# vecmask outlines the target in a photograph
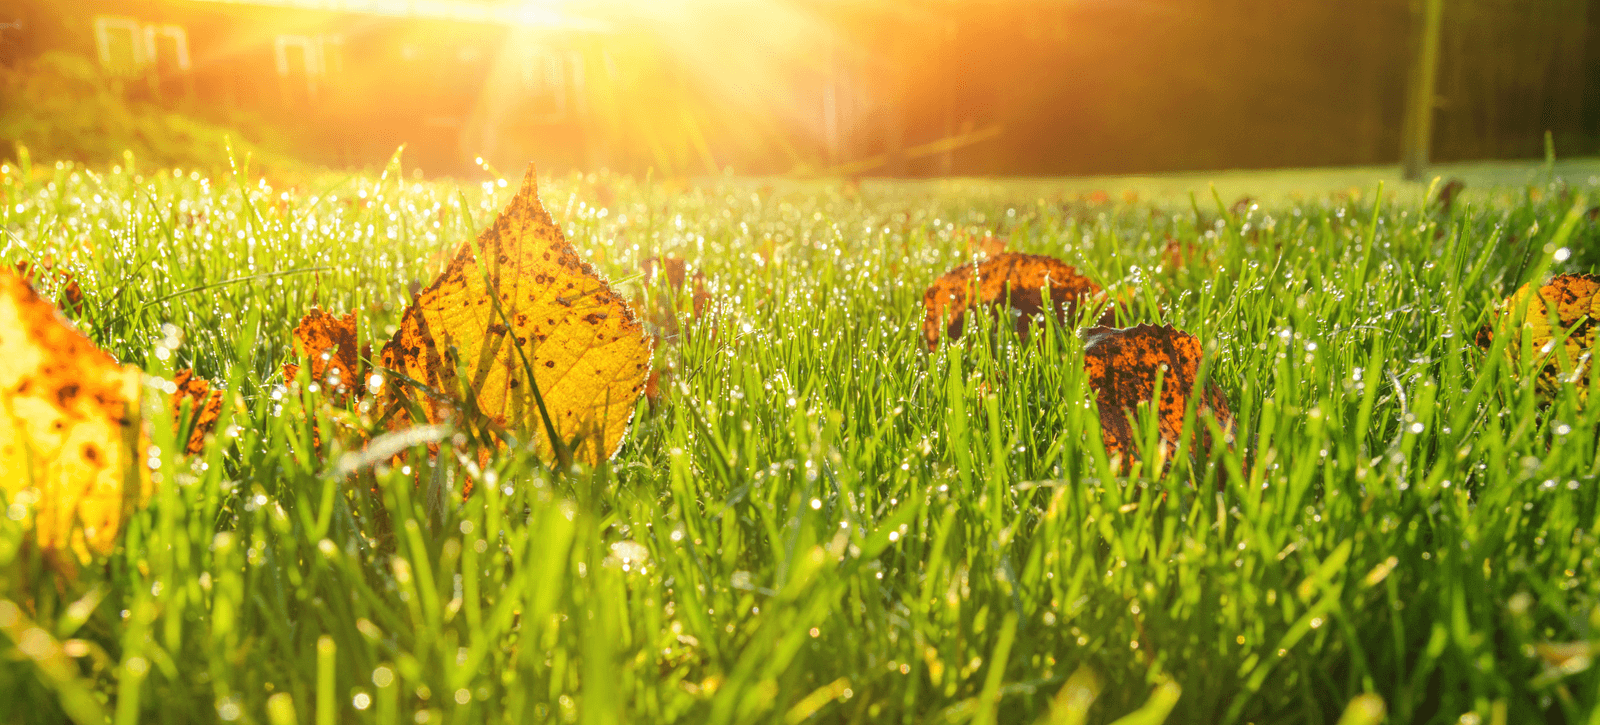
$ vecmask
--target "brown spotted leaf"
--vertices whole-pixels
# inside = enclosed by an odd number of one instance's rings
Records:
[[[1512,324],[1519,320],[1523,329],[1528,331],[1532,346],[1531,355],[1537,375],[1536,383],[1540,392],[1546,395],[1554,395],[1565,385],[1577,384],[1579,400],[1586,400],[1589,382],[1593,369],[1592,359],[1600,320],[1600,276],[1586,275],[1559,275],[1536,289],[1526,284],[1495,308],[1495,318],[1509,318]],[[1523,352],[1521,331],[1514,331],[1505,347],[1507,359],[1513,371],[1520,369]],[[1476,341],[1486,349],[1493,343],[1494,325],[1479,329]],[[1550,319],[1553,311],[1555,327]]]
[[[210,382],[195,375],[192,369],[184,368],[176,372],[173,381],[176,387],[171,400],[174,418],[180,432],[188,423],[190,432],[185,444],[185,452],[189,455],[196,455],[203,451],[205,436],[213,431],[222,411],[223,403],[222,391],[212,389]],[[184,401],[190,404],[190,420],[182,420]]]
[[[958,340],[966,325],[968,312],[982,308],[997,315],[1014,314],[1018,334],[1026,334],[1037,316],[1044,314],[1048,295],[1048,304],[1061,324],[1070,324],[1078,305],[1100,292],[1100,287],[1069,265],[1051,257],[1016,253],[1001,253],[986,261],[960,266],[935,280],[924,295],[925,319],[923,325],[924,338],[930,349],[936,348],[941,339]]]
[[[1186,407],[1195,393],[1195,380],[1202,355],[1202,346],[1197,337],[1168,326],[1141,325],[1129,328],[1094,327],[1085,332],[1085,368],[1091,389],[1095,390],[1103,440],[1107,453],[1127,464],[1137,457],[1134,410],[1142,403],[1149,403],[1158,423],[1163,458],[1178,447]],[[1225,397],[1215,384],[1209,384],[1196,404],[1197,416],[1213,416],[1231,439],[1233,419]],[[1193,429],[1200,434],[1199,451],[1208,448],[1210,443],[1204,423],[1198,419]],[[1155,400],[1157,378],[1161,387],[1159,400]]]
[[[596,271],[582,261],[540,202],[531,165],[517,193],[490,227],[476,239],[462,244],[439,277],[412,300],[395,335],[381,352],[382,366],[426,387],[426,391],[388,374],[381,408],[395,425],[405,425],[413,405],[434,423],[472,415],[531,438],[548,461],[557,458],[546,429],[550,429],[575,460],[595,464],[618,451],[650,372],[652,344],[632,310]]]
[[[308,377],[324,389],[328,397],[342,403],[354,394],[358,396],[365,390],[367,369],[361,360],[371,354],[358,355],[356,316],[352,311],[339,318],[314,307],[300,322],[294,331],[297,351],[309,364]],[[292,381],[298,376],[299,366],[293,363],[284,365],[285,380]]]
[[[23,504],[39,547],[47,553],[72,552],[81,561],[113,551],[126,508],[149,495],[147,472],[137,459],[141,437],[137,421],[141,374],[136,367],[121,365],[62,319],[53,305],[38,296],[20,276],[4,269],[0,274],[0,473],[0,488],[10,502]]]

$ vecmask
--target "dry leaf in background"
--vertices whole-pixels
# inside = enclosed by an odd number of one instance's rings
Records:
[[[178,430],[182,431],[186,423],[192,423],[185,445],[185,452],[189,455],[196,455],[203,450],[205,436],[213,431],[222,411],[223,401],[222,390],[213,390],[210,382],[203,378],[195,376],[192,369],[184,368],[175,373],[173,382],[177,387],[171,398],[174,419]],[[187,399],[191,409],[190,420],[182,420],[183,405]]]
[[[1199,240],[1181,239],[1168,233],[1164,240],[1162,249],[1163,269],[1170,274],[1174,274],[1187,267],[1192,267],[1209,270],[1213,263],[1213,256],[1209,250],[1199,244]]]
[[[682,258],[670,254],[663,257],[648,257],[640,262],[640,268],[648,284],[656,281],[658,272],[664,277],[668,285],[675,291],[682,288],[687,274],[687,262]]]
[[[1197,337],[1168,326],[1141,325],[1128,328],[1094,327],[1085,332],[1085,368],[1091,388],[1097,393],[1097,402],[1104,446],[1110,456],[1120,456],[1124,465],[1137,458],[1136,435],[1132,411],[1140,404],[1154,401],[1157,378],[1161,381],[1160,399],[1150,407],[1157,418],[1163,459],[1178,446],[1186,407],[1194,392],[1195,381],[1203,350]],[[1199,435],[1199,451],[1209,448],[1210,442],[1202,416],[1213,416],[1230,437],[1234,422],[1225,397],[1215,384],[1208,384],[1196,407],[1197,419],[1194,429]]]
[[[57,300],[57,306],[76,317],[83,314],[84,294],[73,273],[56,270],[54,258],[47,255],[36,264],[23,260],[16,262],[15,267],[21,278],[31,286],[38,284],[39,280],[44,277],[54,277],[60,284],[60,296]]]
[[[1002,253],[980,263],[963,265],[938,278],[924,294],[925,319],[923,325],[924,338],[930,349],[936,348],[941,339],[957,340],[963,334],[968,311],[985,308],[997,315],[1014,315],[1016,332],[1025,336],[1036,317],[1044,313],[1047,303],[1041,291],[1048,288],[1048,303],[1062,325],[1070,324],[1078,305],[1101,291],[1100,287],[1069,265],[1051,257],[1016,253]]]
[[[308,377],[323,388],[326,396],[341,404],[365,392],[367,371],[362,359],[370,356],[370,349],[358,356],[356,316],[352,311],[339,318],[314,307],[300,322],[294,330],[297,352],[309,363]],[[285,379],[290,382],[295,381],[300,367],[293,362],[284,365]]]
[[[964,255],[969,258],[975,257],[992,258],[1004,254],[1007,248],[1007,240],[1003,237],[997,237],[991,230],[983,230],[981,233],[975,230],[963,230],[957,234],[956,241],[960,242],[963,246]]]
[[[1438,189],[1435,200],[1439,205],[1441,210],[1446,213],[1450,212],[1457,197],[1466,187],[1465,183],[1457,178],[1451,178]]]
[[[429,394],[389,375],[382,408],[396,425],[407,425],[409,403],[417,406],[429,422],[443,422],[462,415],[481,414],[489,423],[529,434],[548,461],[555,458],[540,402],[556,435],[576,460],[595,464],[617,452],[650,372],[652,347],[633,311],[575,251],[539,201],[534,172],[530,166],[518,191],[493,224],[475,240],[463,243],[441,275],[415,298],[402,317],[399,329],[381,352],[382,366],[430,388]]]
[[[1579,400],[1586,400],[1589,382],[1593,368],[1592,359],[1600,313],[1600,278],[1593,275],[1559,275],[1536,289],[1531,285],[1525,285],[1495,308],[1494,316],[1500,318],[1521,319],[1522,328],[1530,332],[1532,347],[1531,353],[1539,392],[1554,396],[1564,384],[1577,384]],[[1520,332],[1514,331],[1504,348],[1512,371],[1520,370],[1523,353]],[[1479,330],[1477,343],[1486,349],[1493,343],[1494,327],[1494,323]],[[1553,310],[1557,323],[1552,327],[1551,314]]]
[[[40,297],[18,274],[0,270],[0,472],[0,487],[12,505],[23,505],[40,549],[48,553],[71,551],[81,561],[113,551],[125,510],[149,495],[148,478],[137,454],[139,442],[138,405],[141,374],[136,367],[121,365],[63,320],[53,305]]]

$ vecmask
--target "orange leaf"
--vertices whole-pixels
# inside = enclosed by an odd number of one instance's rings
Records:
[[[463,243],[446,269],[406,309],[398,331],[381,352],[382,366],[426,385],[434,394],[424,394],[390,374],[383,407],[397,425],[405,425],[404,403],[415,400],[430,422],[442,422],[476,411],[494,425],[529,433],[541,454],[551,461],[556,451],[548,437],[546,423],[577,460],[595,464],[617,452],[649,373],[653,347],[631,308],[576,253],[538,199],[535,174],[531,165],[518,191],[490,228],[473,241]]]
[[[1600,325],[1600,276],[1586,275],[1557,275],[1535,291],[1531,285],[1524,285],[1495,309],[1495,316],[1521,317],[1522,328],[1530,331],[1533,363],[1538,371],[1536,383],[1541,394],[1554,395],[1563,384],[1579,383],[1578,395],[1580,400],[1586,400],[1597,331]],[[1521,332],[1516,330],[1504,349],[1513,371],[1519,370],[1522,357]],[[1476,342],[1486,350],[1493,342],[1493,326],[1479,329]],[[1553,308],[1557,325],[1552,328],[1550,314]]]
[[[149,495],[148,477],[138,455],[141,439],[137,418],[141,372],[135,367],[121,365],[62,319],[50,303],[40,298],[19,275],[0,270],[0,472],[0,486],[11,503],[25,507],[39,547],[48,553],[70,551],[86,563],[94,553],[105,554],[112,552],[126,508]]]
[[[192,426],[185,447],[187,455],[196,455],[204,449],[204,437],[213,430],[222,410],[223,398],[221,390],[212,390],[210,382],[194,375],[191,368],[177,370],[173,380],[177,389],[172,395],[173,415],[180,431],[185,420],[181,420],[183,403],[186,399],[191,401]]]
[[[1186,407],[1194,392],[1195,379],[1202,354],[1201,342],[1194,336],[1169,326],[1140,325],[1129,328],[1094,327],[1085,332],[1085,368],[1091,388],[1096,391],[1103,442],[1109,455],[1120,456],[1124,465],[1136,459],[1135,433],[1130,412],[1140,404],[1153,402],[1157,377],[1161,379],[1160,401],[1155,401],[1153,413],[1157,416],[1163,459],[1168,449],[1177,449]],[[1232,439],[1233,419],[1225,397],[1215,384],[1209,384],[1197,405],[1197,416],[1213,416]],[[1201,449],[1208,448],[1210,443],[1203,422],[1196,420],[1195,429],[1201,436]]]
[[[353,312],[337,318],[314,307],[300,322],[294,331],[298,351],[307,361],[310,366],[309,376],[311,381],[323,386],[329,397],[341,402],[348,400],[353,391],[358,396],[365,390],[366,369],[358,356],[356,316]],[[293,362],[284,366],[286,380],[292,381],[298,376],[299,366]]]
[[[924,295],[925,319],[923,326],[924,337],[930,349],[936,348],[941,338],[957,339],[963,334],[966,311],[986,306],[998,314],[1008,309],[1016,312],[1015,326],[1018,333],[1025,335],[1036,316],[1044,312],[1045,305],[1041,290],[1048,287],[1050,304],[1060,324],[1070,324],[1077,307],[1086,297],[1099,293],[1100,287],[1068,265],[1052,257],[1005,252],[981,263],[960,266],[935,280]]]

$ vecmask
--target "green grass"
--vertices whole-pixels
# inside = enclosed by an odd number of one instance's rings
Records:
[[[163,413],[153,413],[161,488],[129,522],[123,548],[70,584],[52,577],[12,517],[0,522],[0,722],[209,722],[1035,722],[1153,722],[1358,723],[1376,693],[1395,723],[1595,722],[1600,715],[1600,673],[1584,655],[1555,670],[1536,655],[1538,645],[1600,640],[1598,406],[1582,407],[1574,390],[1551,402],[1471,341],[1489,306],[1525,280],[1600,264],[1596,225],[1578,214],[1600,199],[1594,180],[1534,169],[1535,186],[1471,191],[1449,214],[1423,205],[1416,187],[1331,196],[1319,190],[1226,212],[1233,198],[1159,194],[1095,205],[1051,182],[843,185],[722,178],[674,188],[608,175],[551,179],[542,196],[580,249],[615,280],[645,257],[674,252],[706,273],[716,312],[694,319],[688,293],[636,277],[623,287],[682,313],[681,334],[657,354],[675,373],[664,405],[641,405],[623,452],[603,470],[555,475],[524,454],[505,454],[486,473],[447,455],[414,476],[381,466],[348,477],[339,465],[350,441],[311,433],[333,429],[316,395],[283,392],[291,328],[311,306],[360,311],[366,330],[391,331],[429,255],[476,234],[510,190],[418,181],[400,173],[327,179],[288,190],[250,179],[61,165],[0,179],[3,260],[50,254],[77,275],[88,301],[78,325],[107,350],[161,378],[189,364],[230,390],[229,418],[201,457],[178,457]],[[1143,302],[1124,322],[1168,321],[1206,340],[1210,372],[1238,413],[1240,445],[1203,465],[1117,478],[1104,458],[1075,333],[1053,329],[1030,344],[1001,332],[929,354],[918,333],[925,284],[965,259],[962,232],[991,228],[1016,249],[1059,256],[1109,287],[1134,286]],[[1174,268],[1163,247],[1169,234],[1209,258]]]

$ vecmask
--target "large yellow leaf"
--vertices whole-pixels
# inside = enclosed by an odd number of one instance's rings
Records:
[[[434,424],[477,414],[496,425],[523,433],[549,461],[554,458],[535,388],[554,432],[576,460],[595,464],[613,455],[619,448],[650,370],[652,345],[629,306],[576,253],[538,199],[535,175],[531,165],[518,191],[493,224],[475,240],[463,243],[431,286],[417,294],[381,355],[382,366],[428,387],[426,392],[389,374],[384,390],[384,408],[400,426],[408,421],[404,409],[414,402]]]
[[[20,276],[0,270],[0,487],[11,506],[21,506],[41,548],[48,553],[70,550],[85,562],[95,553],[106,554],[113,549],[125,509],[135,500],[148,496],[148,478],[137,460],[139,369],[121,365],[58,316],[55,306],[39,297]],[[124,489],[127,481],[138,482],[135,490]]]

